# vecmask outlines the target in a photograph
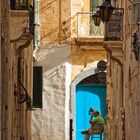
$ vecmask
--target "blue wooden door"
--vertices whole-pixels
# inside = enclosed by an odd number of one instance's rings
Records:
[[[76,134],[76,140],[84,140],[84,135],[81,134],[81,131],[86,129],[90,126],[89,122],[90,116],[88,112],[91,107],[95,109],[93,110],[98,110],[105,119],[106,113],[106,86],[104,85],[96,84],[98,85],[94,84],[86,85],[86,84],[84,85],[77,85],[76,90],[76,111],[76,126],[75,130]],[[95,138],[94,140],[99,140],[99,138]]]

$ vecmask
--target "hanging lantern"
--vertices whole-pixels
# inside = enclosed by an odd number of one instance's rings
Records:
[[[112,14],[114,9],[116,8],[112,6],[110,0],[105,0],[101,6],[99,6],[100,10],[100,18],[101,18],[103,22],[108,22],[111,17]]]
[[[92,14],[93,21],[94,19],[94,24],[97,26],[101,25],[100,24],[100,11],[97,11],[93,16]]]

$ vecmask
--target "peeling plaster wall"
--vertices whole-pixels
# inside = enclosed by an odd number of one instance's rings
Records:
[[[70,46],[48,45],[40,47],[37,53],[37,58],[38,58],[35,64],[43,67],[43,108],[41,109],[36,109],[32,114],[32,139],[35,140],[68,140],[69,138],[69,90],[71,74],[70,57]]]

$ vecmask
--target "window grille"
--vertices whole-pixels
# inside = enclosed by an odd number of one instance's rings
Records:
[[[30,6],[30,4],[29,0],[10,0],[10,9],[13,10],[29,10]]]

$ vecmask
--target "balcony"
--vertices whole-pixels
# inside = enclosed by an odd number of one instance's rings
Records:
[[[101,22],[100,26],[95,26],[95,25],[92,18],[92,14],[93,14],[95,13],[87,12],[78,12],[76,16],[75,17],[74,19],[73,17],[72,26],[72,37],[83,38],[104,38],[104,24]]]
[[[32,10],[31,1],[29,0],[10,0],[10,9],[13,10]]]

